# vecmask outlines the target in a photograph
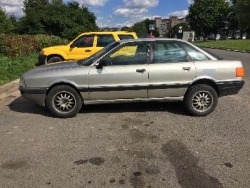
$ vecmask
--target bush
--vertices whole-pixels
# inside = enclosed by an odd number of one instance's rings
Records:
[[[51,46],[62,45],[67,44],[69,41],[65,39],[61,39],[60,37],[51,35],[52,36],[46,35],[36,35],[36,37],[38,40],[40,44],[40,51],[43,48]]]
[[[2,44],[4,48],[3,52],[7,53],[3,55],[7,55],[5,56],[12,58],[16,58],[24,56],[27,56],[39,50],[40,47],[39,42],[36,38],[35,36],[23,35],[4,35],[0,38],[2,39]]]
[[[15,59],[21,57],[28,56],[36,52],[39,52],[42,48],[62,44],[60,45],[65,44],[69,41],[60,38],[60,37],[45,35],[1,35],[0,38],[0,48],[1,46],[0,52],[2,56],[6,56],[10,58]]]

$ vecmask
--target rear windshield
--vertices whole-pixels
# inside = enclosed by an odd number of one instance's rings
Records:
[[[208,50],[203,47],[199,47],[204,51],[208,53],[208,54],[212,56],[218,60],[223,60],[223,58],[215,54]]]
[[[192,44],[193,45],[203,50],[204,51],[218,60],[223,60],[223,58],[213,53],[207,49],[201,46],[199,46]]]
[[[134,39],[133,35],[132,35],[121,34],[117,36],[121,39],[120,40],[130,39]]]

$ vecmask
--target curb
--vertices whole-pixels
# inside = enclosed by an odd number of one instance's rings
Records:
[[[18,89],[19,83],[19,79],[17,79],[1,86],[0,87],[0,95],[9,91],[16,87],[16,89]]]
[[[230,49],[217,48],[215,47],[203,46],[198,46],[200,47],[209,48],[210,49],[214,49],[221,50],[234,52],[245,53],[250,53],[250,51],[234,50]]]
[[[7,101],[10,96],[13,96],[11,95],[18,92],[19,80],[20,79],[17,79],[1,86],[0,87],[0,104]]]

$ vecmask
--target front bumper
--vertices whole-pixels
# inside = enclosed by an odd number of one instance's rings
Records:
[[[47,89],[48,88],[27,88],[20,86],[19,89],[22,96],[27,99],[36,103],[41,106],[45,106],[45,100]]]
[[[243,88],[244,84],[244,80],[241,80],[237,81],[229,81],[221,82],[217,83],[217,85],[219,90],[219,94],[220,98],[222,96],[232,95],[236,94]]]
[[[43,65],[47,64],[47,56],[45,55],[40,54],[39,57],[39,65]]]

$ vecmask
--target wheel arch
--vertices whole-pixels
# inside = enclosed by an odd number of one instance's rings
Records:
[[[65,60],[64,56],[60,54],[51,54],[47,56],[47,62],[51,59],[49,58],[55,57],[59,57],[63,59],[61,60]]]
[[[188,92],[189,88],[195,85],[199,84],[203,84],[211,86],[214,90],[215,88],[215,90],[219,97],[220,95],[219,89],[214,80],[207,78],[200,78],[202,79],[195,80],[188,88],[185,93],[184,98]]]
[[[76,86],[76,85],[71,82],[65,81],[62,80],[62,81],[53,82],[49,87],[46,92],[45,99],[46,102],[46,99],[48,95],[48,94],[51,90],[53,88],[60,85],[66,85],[71,87],[76,90],[80,97],[81,97],[82,101],[83,104],[84,102],[83,98],[80,92]]]

